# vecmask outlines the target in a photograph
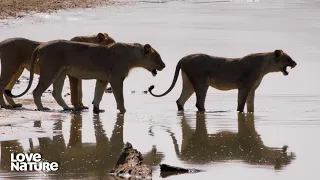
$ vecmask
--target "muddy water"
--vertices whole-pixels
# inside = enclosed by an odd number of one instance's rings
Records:
[[[91,106],[89,110],[77,115],[61,111],[49,93],[44,94],[43,101],[52,108],[52,112],[36,112],[30,94],[17,100],[23,103],[25,107],[18,110],[1,110],[0,117],[1,164],[0,169],[0,179],[111,179],[106,173],[116,163],[119,153],[125,142],[130,142],[145,156],[145,161],[154,168],[153,179],[161,179],[164,175],[160,173],[158,164],[162,163],[205,170],[203,173],[169,176],[168,179],[235,179],[319,179],[320,144],[317,139],[320,135],[320,95],[319,78],[320,16],[320,1],[291,1],[262,0],[249,3],[242,1],[161,1],[155,4],[148,1],[140,1],[135,5],[63,12],[55,14],[36,14],[28,18],[12,21],[2,21],[0,25],[0,39],[19,36],[41,41],[56,39],[69,39],[76,35],[94,34],[101,31],[109,33],[116,41],[129,42],[149,43],[160,52],[167,67],[155,77],[143,69],[133,70],[125,81],[124,89],[127,112],[124,116],[117,115],[115,101],[112,94],[105,94],[101,106],[107,111],[99,115],[92,114],[92,104],[95,81],[84,81],[84,103]],[[281,49],[288,53],[298,64],[285,78],[281,73],[270,74],[266,76],[256,93],[256,111],[254,115],[238,115],[236,111],[237,90],[225,92],[209,89],[206,104],[207,112],[203,115],[196,114],[194,94],[187,103],[185,113],[178,113],[175,103],[181,92],[181,77],[171,93],[162,98],[156,98],[142,92],[151,85],[155,85],[154,93],[162,93],[170,86],[177,61],[187,54],[201,52],[219,56],[236,57],[243,56],[250,53],[270,51]],[[41,152],[46,159],[60,162],[61,170],[57,173],[22,173],[10,172],[10,152],[21,152],[30,150]],[[22,92],[28,82],[22,79],[20,84],[15,87],[14,93]],[[64,94],[69,93],[69,84],[66,80]],[[282,153],[283,146],[288,146],[287,153]],[[23,76],[29,76],[28,72],[24,72]],[[69,96],[64,97],[70,103]]]

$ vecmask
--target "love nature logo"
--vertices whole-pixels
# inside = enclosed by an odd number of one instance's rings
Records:
[[[11,153],[11,171],[53,171],[57,171],[59,167],[59,164],[56,162],[48,162],[42,161],[42,155],[39,153],[20,153],[14,154],[16,153]]]

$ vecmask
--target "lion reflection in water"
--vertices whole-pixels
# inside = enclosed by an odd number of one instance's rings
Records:
[[[171,135],[176,153],[180,160],[195,164],[201,164],[231,160],[240,160],[248,164],[257,165],[274,166],[275,169],[279,169],[284,165],[288,165],[293,160],[295,156],[293,153],[289,154],[285,151],[288,149],[286,145],[281,148],[274,148],[265,146],[255,128],[254,119],[254,115],[250,113],[246,116],[242,113],[238,113],[238,132],[223,131],[213,134],[208,134],[205,121],[205,114],[197,113],[196,118],[196,129],[194,130],[188,125],[186,116],[181,111],[182,139],[182,143],[180,151],[175,137],[172,132]]]
[[[124,116],[118,114],[110,140],[107,136],[100,119],[99,115],[94,115],[93,119],[94,127],[94,134],[96,139],[96,143],[82,143],[82,114],[72,115],[70,127],[70,134],[68,143],[66,143],[63,134],[56,135],[51,138],[38,138],[39,146],[33,147],[32,139],[30,142],[30,152],[38,152],[42,154],[42,158],[51,161],[59,161],[59,173],[67,173],[62,175],[66,177],[74,175],[74,173],[82,173],[74,176],[91,176],[90,174],[97,173],[93,176],[105,177],[107,172],[116,164],[124,146],[123,135]],[[19,141],[8,141],[6,142],[1,142],[1,170],[10,171],[10,153],[15,152],[25,152]],[[163,155],[158,152],[156,147],[154,145],[151,150],[143,155],[144,163],[145,163],[154,167],[158,165],[163,159]],[[54,130],[62,130],[62,121],[57,121],[54,125]],[[34,121],[34,127],[41,127],[41,121]]]

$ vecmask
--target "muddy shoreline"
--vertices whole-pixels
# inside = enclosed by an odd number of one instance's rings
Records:
[[[16,18],[20,18],[25,16],[31,13],[53,13],[59,10],[65,10],[79,8],[83,9],[86,8],[92,8],[104,6],[121,6],[129,3],[123,2],[119,2],[111,0],[0,0],[0,19]]]

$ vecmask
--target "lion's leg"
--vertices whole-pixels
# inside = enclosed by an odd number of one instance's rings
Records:
[[[4,57],[2,57],[1,66],[0,87],[0,104],[1,108],[12,108],[12,105],[10,105],[6,104],[6,103],[3,96],[5,95],[3,94],[6,86],[8,85],[15,74],[15,73],[19,71],[19,68],[22,66],[19,64],[13,64],[15,63],[8,65],[10,64],[5,64],[6,62],[10,62],[8,58]]]
[[[80,81],[79,79],[68,75],[70,86],[71,102],[73,106],[74,106],[76,110],[81,110],[81,108],[79,96],[79,81]]]
[[[192,85],[189,79],[186,75],[185,72],[182,71],[182,77],[183,85],[181,94],[179,98],[176,102],[178,109],[178,111],[182,111],[184,110],[184,106],[185,102],[189,99],[194,92],[193,86]]]
[[[196,94],[196,106],[199,112],[205,112],[205,100],[207,93],[207,91],[209,87],[209,79],[205,77],[201,77],[202,76],[198,77],[194,77],[194,79],[190,80],[192,84]]]
[[[34,65],[34,69],[33,70],[34,74],[39,75],[40,75],[40,66],[39,61],[35,61]],[[28,71],[32,71],[30,70],[31,66],[30,68],[31,64],[29,62],[25,67]]]
[[[65,102],[62,97],[62,92],[66,75],[65,71],[63,72],[61,72],[53,84],[53,89],[52,94],[55,99],[60,106],[65,110],[74,110],[74,108],[69,107]]]
[[[83,97],[82,85],[82,81],[80,78],[78,85],[78,96],[80,104],[81,109],[89,109],[89,107],[84,105],[82,101]]]
[[[40,111],[47,110],[51,110],[48,108],[43,106],[42,102],[41,101],[41,97],[42,95],[45,91],[51,84],[52,83],[39,82],[37,86],[34,90],[33,92],[34,102],[36,105],[38,110]]]
[[[42,94],[43,94],[55,80],[59,75],[59,72],[61,72],[61,70],[57,68],[53,67],[49,68],[47,68],[40,72],[40,76],[39,81],[36,87],[33,92],[34,101],[37,107],[37,109],[41,111],[46,110],[51,110],[48,108],[43,106],[41,99]]]
[[[243,112],[246,101],[250,90],[248,89],[250,88],[240,88],[238,91],[238,102],[237,111],[242,112]]]
[[[121,113],[125,113],[126,111],[125,107],[124,106],[123,88],[123,79],[118,78],[116,79],[112,78],[110,82],[110,84],[112,88],[115,99],[117,104],[117,108],[120,112]]]
[[[255,94],[255,90],[251,90],[248,96],[246,101],[247,107],[247,112],[252,112],[253,114],[254,110],[254,104]]]
[[[12,90],[17,81],[21,75],[24,69],[24,67],[20,67],[19,69],[11,79],[9,83],[6,87],[5,89],[8,90]],[[6,95],[5,96],[6,99],[13,108],[22,107],[22,104],[20,103],[15,103],[13,99],[13,98],[10,97]]]
[[[105,89],[108,83],[109,82],[105,81],[97,80],[96,83],[94,98],[93,102],[94,108],[93,107],[93,112],[97,114],[103,112],[105,111],[101,109],[99,109],[99,107],[100,103],[102,99],[104,92]]]

